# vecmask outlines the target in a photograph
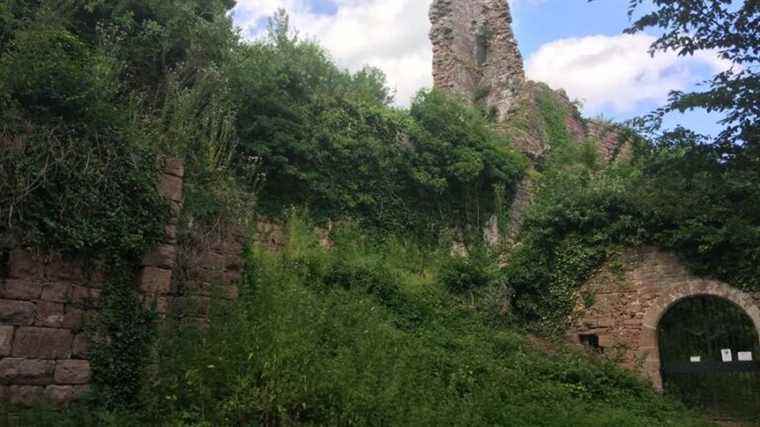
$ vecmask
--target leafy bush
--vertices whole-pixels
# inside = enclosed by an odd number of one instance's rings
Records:
[[[481,248],[468,256],[451,256],[449,260],[442,265],[438,273],[441,283],[450,291],[454,293],[461,294],[466,292],[485,288],[494,284],[498,281],[499,273],[499,269],[490,256],[486,253],[486,249]]]
[[[353,424],[368,425],[380,422],[398,426],[419,423],[458,425],[486,424],[509,425],[607,425],[620,422],[626,425],[702,425],[683,410],[658,396],[640,381],[616,367],[561,348],[550,354],[535,349],[528,341],[508,330],[490,327],[479,311],[463,306],[431,270],[419,271],[420,263],[435,266],[449,261],[445,250],[433,262],[420,259],[424,253],[396,240],[380,241],[353,231],[341,237],[330,252],[319,247],[306,222],[291,223],[285,252],[276,254],[257,249],[252,251],[240,301],[233,306],[215,306],[212,322],[206,334],[168,323],[155,358],[156,373],[143,395],[141,409],[126,416],[117,412],[100,414],[103,425],[119,425],[120,419],[147,425]],[[364,284],[390,283],[383,275],[391,276],[400,297],[394,307],[386,305],[383,294],[368,293]],[[417,310],[421,315],[411,330],[402,307]],[[331,282],[349,279],[348,289]]]
[[[527,212],[520,245],[511,256],[507,272],[507,282],[514,290],[515,313],[520,320],[544,332],[560,335],[575,298],[575,293],[595,269],[619,248],[651,244],[673,250],[698,274],[715,277],[737,287],[749,290],[760,289],[758,264],[760,241],[758,217],[758,158],[750,147],[737,151],[736,156],[728,160],[722,156],[720,150],[686,138],[677,143],[656,145],[635,138],[631,148],[634,155],[630,162],[618,161],[604,168],[588,151],[592,144],[573,144],[555,147],[543,164],[535,200]]]
[[[474,226],[485,222],[493,212],[494,187],[501,184],[510,196],[526,163],[492,127],[481,113],[462,102],[435,91],[421,91],[408,112],[387,107],[388,95],[384,74],[376,70],[366,69],[353,75],[339,69],[318,45],[290,35],[286,16],[281,15],[271,23],[269,39],[242,47],[229,71],[240,112],[237,117],[240,140],[238,162],[251,158],[260,159],[265,176],[260,208],[267,215],[280,215],[290,206],[308,205],[315,218],[330,219],[352,218],[373,229],[436,237],[442,228],[450,226]]]

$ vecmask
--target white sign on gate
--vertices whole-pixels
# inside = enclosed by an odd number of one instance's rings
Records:
[[[721,350],[722,361],[725,362],[732,362],[733,360],[732,350],[730,349],[725,349]]]
[[[739,352],[738,355],[738,360],[741,361],[745,362],[749,362],[753,361],[753,353],[751,352]]]
[[[691,356],[690,361],[692,363],[700,363],[701,361],[701,356]]]

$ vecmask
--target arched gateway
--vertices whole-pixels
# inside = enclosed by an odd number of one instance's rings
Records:
[[[663,390],[663,381],[661,373],[662,364],[661,357],[660,341],[658,337],[658,329],[662,318],[673,306],[686,299],[702,296],[717,297],[731,302],[741,309],[751,320],[758,334],[760,334],[760,309],[751,295],[722,283],[714,281],[695,281],[671,288],[658,298],[647,311],[642,320],[642,330],[639,345],[639,351],[644,357],[644,373],[658,390]]]
[[[690,274],[676,257],[653,248],[644,248],[626,252],[602,267],[578,292],[576,308],[572,316],[568,340],[592,348],[624,367],[637,372],[652,382],[653,386],[659,390],[663,389],[661,354],[658,338],[658,327],[663,317],[676,304],[691,297],[708,296],[729,301],[742,310],[751,320],[760,335],[760,293],[745,292],[718,281],[701,279]],[[752,359],[757,360],[758,355],[754,354]]]

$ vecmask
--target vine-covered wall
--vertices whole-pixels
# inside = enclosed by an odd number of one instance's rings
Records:
[[[651,247],[625,251],[610,259],[576,292],[576,307],[571,317],[568,333],[569,341],[590,346],[619,365],[637,372],[652,382],[656,388],[661,389],[660,358],[657,340],[657,331],[659,320],[676,301],[693,296],[710,295],[729,300],[741,308],[760,325],[760,292],[743,292],[724,283],[695,276],[673,255]]]
[[[88,390],[93,378],[92,354],[94,324],[101,322],[99,316],[104,308],[104,288],[110,280],[105,266],[93,267],[86,258],[71,262],[61,256],[30,248],[18,247],[9,252],[0,279],[0,399],[23,405],[42,403],[63,404],[81,396]],[[158,181],[158,190],[171,206],[171,214],[165,228],[164,240],[143,258],[136,281],[135,287],[145,308],[156,313],[159,319],[176,313],[200,323],[206,322],[214,285],[222,285],[223,292],[217,295],[232,300],[238,295],[234,283],[239,280],[242,267],[243,232],[217,234],[210,240],[202,239],[203,245],[179,245],[177,233],[178,219],[182,206],[183,174],[184,170],[182,161],[169,159],[165,163],[164,169]]]

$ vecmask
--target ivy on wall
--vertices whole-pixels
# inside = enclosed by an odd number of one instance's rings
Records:
[[[0,254],[15,246],[26,246],[62,254],[66,259],[81,261],[87,269],[103,270],[107,279],[102,290],[97,317],[86,325],[95,344],[91,350],[95,405],[124,408],[135,404],[147,365],[146,361],[154,334],[153,315],[142,304],[134,284],[143,255],[162,241],[171,209],[157,189],[161,159],[167,154],[184,156],[211,149],[194,145],[178,126],[168,130],[161,124],[172,121],[163,115],[178,93],[193,87],[211,61],[222,59],[236,39],[225,13],[231,2],[118,2],[36,1],[14,0],[0,6],[0,174]],[[169,80],[179,75],[179,88],[170,87]],[[192,117],[198,110],[181,111]]]
[[[698,274],[719,279],[745,290],[760,291],[760,219],[758,215],[760,183],[758,158],[749,148],[727,163],[715,148],[699,144],[689,132],[680,140],[667,143],[647,142],[624,130],[623,138],[633,143],[631,160],[620,160],[606,166],[601,164],[596,153],[598,141],[590,141],[584,144],[565,144],[565,108],[546,97],[539,101],[546,128],[560,143],[553,143],[549,156],[543,161],[534,202],[527,212],[520,245],[512,254],[506,271],[508,284],[514,289],[514,313],[519,322],[544,333],[561,334],[574,303],[577,290],[603,262],[621,248],[652,244],[674,251]]]

